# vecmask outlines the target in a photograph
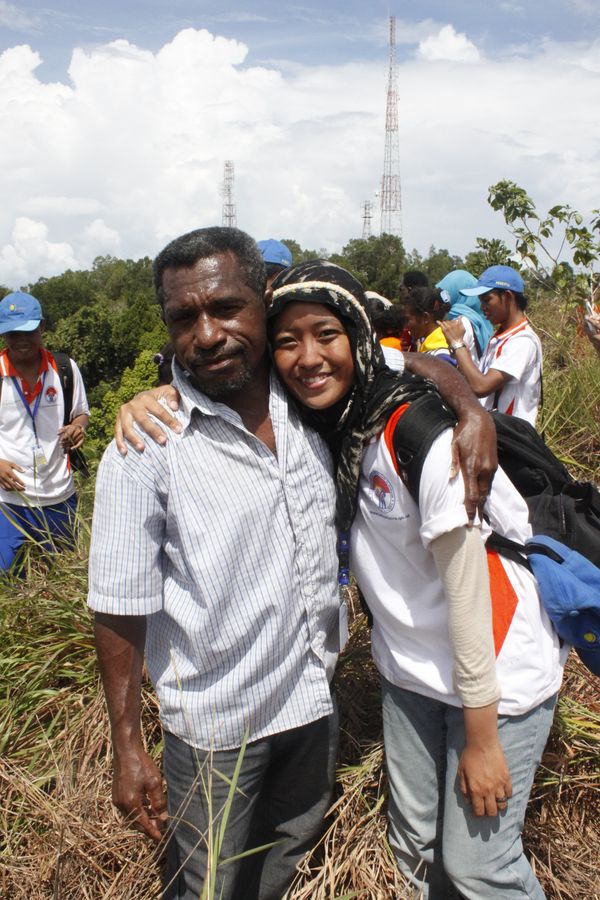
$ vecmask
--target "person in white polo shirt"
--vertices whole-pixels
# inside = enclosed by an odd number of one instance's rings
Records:
[[[542,389],[542,350],[540,341],[525,314],[527,304],[522,277],[511,266],[492,266],[484,271],[475,287],[461,290],[467,296],[479,296],[483,313],[496,328],[482,356],[478,367],[473,361],[464,340],[464,327],[459,319],[439,323],[460,371],[485,407],[522,418],[535,425]]]
[[[53,355],[43,344],[44,322],[41,306],[35,297],[23,292],[12,292],[0,302],[0,332],[6,344],[0,355],[1,394],[0,399],[0,571],[5,572],[18,565],[18,559],[25,543],[30,540],[50,551],[72,543],[76,504],[76,495],[68,451],[78,449],[84,442],[89,413],[83,380],[75,363],[71,360],[73,386],[70,421],[64,425],[65,402],[59,368]]]

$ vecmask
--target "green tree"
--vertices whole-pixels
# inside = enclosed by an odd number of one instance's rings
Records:
[[[37,298],[41,304],[48,330],[53,330],[61,320],[67,319],[83,307],[91,305],[95,302],[94,288],[88,271],[76,271],[68,270],[61,275],[48,278],[41,278],[36,282],[28,286],[25,290]]]
[[[141,352],[131,367],[127,367],[124,372],[117,388],[105,390],[99,408],[91,410],[90,423],[90,432],[92,439],[100,441],[109,440],[113,435],[113,427],[117,411],[121,405],[129,400],[137,393],[156,385],[158,377],[157,367],[153,360],[154,351],[148,349]]]
[[[129,305],[142,294],[151,302],[154,296],[152,274],[152,260],[148,257],[144,257],[138,260],[124,260],[110,256],[100,256],[95,259],[92,270],[89,274],[91,283],[97,299],[101,297],[105,298],[111,307]]]
[[[476,250],[469,253],[465,258],[465,267],[469,272],[477,277],[487,268],[494,265],[505,265],[510,264],[511,251],[504,241],[497,239],[489,239],[478,237],[476,240]]]
[[[325,254],[321,251],[303,249],[297,241],[289,238],[286,238],[281,240],[288,248],[292,255],[292,264],[295,265],[308,260],[318,258],[322,258]]]
[[[113,382],[117,380],[122,369],[117,368],[117,356],[112,340],[112,321],[109,311],[100,304],[80,308],[69,317],[61,320],[54,331],[47,336],[47,343],[50,349],[59,350],[69,353],[80,367],[86,387],[92,388],[104,380]]]
[[[428,278],[429,284],[433,286],[452,270],[464,268],[464,264],[462,258],[455,255],[451,255],[447,249],[437,249],[432,245],[429,250],[428,256],[422,260],[421,267],[421,271],[424,271]]]
[[[398,290],[405,267],[406,254],[400,237],[388,234],[384,234],[378,237],[372,236],[367,239],[353,239],[345,246],[340,254],[334,254],[330,256],[331,261],[347,268],[360,280],[366,289],[375,291],[390,299],[398,297]]]

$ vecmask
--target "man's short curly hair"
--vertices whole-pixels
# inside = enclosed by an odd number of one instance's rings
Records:
[[[263,258],[255,242],[248,234],[237,228],[215,226],[194,230],[171,241],[156,257],[153,264],[153,277],[157,301],[163,306],[165,300],[162,285],[163,274],[167,268],[190,268],[199,260],[229,252],[235,255],[245,276],[246,284],[259,296],[263,297],[266,287],[266,270]]]

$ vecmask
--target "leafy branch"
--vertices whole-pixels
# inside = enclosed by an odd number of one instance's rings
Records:
[[[516,242],[515,250],[523,262],[528,263],[534,277],[546,287],[551,286],[569,302],[580,302],[592,292],[595,278],[594,268],[600,260],[600,209],[594,209],[587,225],[580,213],[568,205],[560,204],[553,206],[544,218],[539,216],[534,203],[525,190],[510,180],[502,180],[489,188],[488,202],[494,210],[501,212]],[[569,261],[561,259],[567,247],[573,266],[580,267],[584,270],[576,272]],[[558,250],[553,250],[551,238],[559,237]]]

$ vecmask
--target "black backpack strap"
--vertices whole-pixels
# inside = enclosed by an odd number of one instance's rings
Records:
[[[57,366],[61,383],[64,399],[64,415],[63,424],[66,425],[70,423],[73,404],[74,378],[71,361],[68,355],[60,351],[53,351],[53,356]]]
[[[393,432],[392,441],[394,464],[414,500],[418,504],[420,480],[425,459],[434,441],[443,431],[456,425],[457,420],[454,414],[443,402],[437,393],[429,392],[412,401],[398,419]]]
[[[486,548],[494,551],[505,558],[510,560],[526,568],[531,572],[531,567],[527,557],[528,548],[523,545],[493,531],[486,540]]]

